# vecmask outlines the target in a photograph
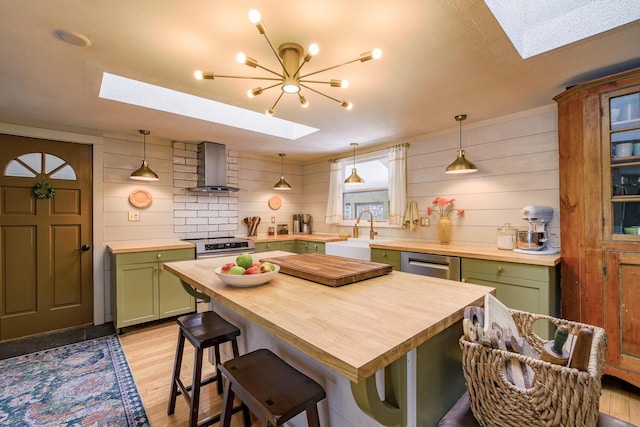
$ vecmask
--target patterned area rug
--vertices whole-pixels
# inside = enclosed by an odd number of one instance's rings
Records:
[[[56,348],[0,361],[0,426],[125,426],[149,426],[147,416],[119,340],[115,335]]]

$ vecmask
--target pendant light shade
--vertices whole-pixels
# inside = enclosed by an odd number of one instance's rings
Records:
[[[447,167],[445,172],[451,174],[457,174],[477,172],[477,168],[476,165],[465,158],[465,152],[462,148],[462,121],[466,119],[468,116],[463,114],[455,116],[455,120],[459,122],[460,131],[459,140],[460,145],[457,154],[457,158]]]
[[[147,181],[158,181],[159,179],[158,175],[149,168],[149,164],[146,158],[146,135],[150,135],[150,131],[146,130],[139,130],[139,133],[143,135],[143,158],[142,163],[140,168],[131,173],[130,179],[134,180]]]
[[[281,173],[280,180],[274,185],[273,189],[276,190],[290,190],[292,189],[291,185],[286,182],[283,171],[285,153],[278,153],[281,158]]]
[[[363,184],[366,182],[359,175],[358,177],[357,171],[355,165],[355,153],[356,147],[359,145],[356,143],[350,143],[353,148],[353,166],[351,175],[344,181],[345,184],[354,185],[359,184]]]

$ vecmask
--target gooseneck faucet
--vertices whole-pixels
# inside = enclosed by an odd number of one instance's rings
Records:
[[[361,218],[364,213],[368,213],[370,217],[370,239],[373,240],[374,238],[378,233],[374,231],[373,224],[373,215],[371,211],[366,209],[361,211],[358,215],[356,222],[353,228],[353,235],[354,239],[359,237],[358,225]]]

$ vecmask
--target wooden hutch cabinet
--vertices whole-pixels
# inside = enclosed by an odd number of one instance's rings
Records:
[[[604,327],[608,338],[606,372],[640,387],[640,235],[639,231],[640,223],[640,68],[574,86],[555,97],[558,107],[560,195],[560,224],[562,239],[562,275],[561,279],[562,317]]]

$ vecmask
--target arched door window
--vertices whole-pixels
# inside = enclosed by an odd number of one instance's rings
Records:
[[[4,172],[4,176],[34,178],[41,174],[48,175],[50,179],[71,180],[77,180],[77,176],[74,168],[64,160],[54,155],[47,153],[28,153],[20,156],[10,161],[7,165]]]

